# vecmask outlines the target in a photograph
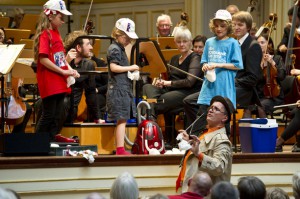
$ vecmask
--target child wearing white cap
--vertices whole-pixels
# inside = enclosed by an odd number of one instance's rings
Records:
[[[129,65],[129,61],[125,52],[125,47],[130,43],[132,39],[137,39],[138,37],[135,31],[135,23],[131,20],[127,18],[120,18],[116,23],[111,35],[114,39],[113,43],[109,47],[107,53],[107,59],[109,71],[107,98],[106,102],[107,106],[108,119],[107,120],[111,121],[115,120],[117,121],[115,133],[116,133],[116,147],[117,145],[116,154],[119,155],[129,155],[129,152],[125,151],[124,146],[124,139],[126,127],[126,121],[136,114],[136,109],[134,101],[134,97],[132,91],[132,82],[127,76],[128,71],[136,71],[140,68],[136,65]]]
[[[50,0],[44,4],[44,9],[40,16],[40,19],[38,24],[34,41],[34,57],[37,64],[37,77],[39,92],[42,99],[42,115],[36,126],[36,133],[49,133],[50,139],[51,141],[55,141],[55,135],[59,133],[58,125],[58,121],[62,120],[64,112],[64,98],[66,94],[71,92],[71,90],[67,85],[67,78],[72,77],[80,77],[76,70],[73,70],[65,60],[65,51],[61,37],[58,29],[64,22],[64,15],[72,15],[66,8],[64,1],[60,0]]]
[[[205,79],[202,86],[197,102],[200,106],[198,113],[198,115],[204,114],[203,119],[198,123],[201,123],[201,126],[199,130],[205,127],[206,122],[205,120],[210,101],[214,96],[218,95],[229,98],[233,103],[236,108],[236,98],[235,81],[234,81],[237,71],[238,70],[243,69],[243,65],[240,45],[238,43],[234,38],[228,37],[232,32],[232,18],[230,13],[226,10],[218,10],[216,13],[214,18],[210,20],[209,26],[211,31],[216,35],[213,37],[208,39],[205,46],[201,61],[202,69],[205,74]]]

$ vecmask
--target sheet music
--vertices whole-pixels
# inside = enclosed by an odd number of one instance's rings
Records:
[[[15,62],[18,57],[22,51],[25,45],[26,44],[20,44],[16,45],[0,45],[0,61],[1,59],[0,66],[0,72],[1,74],[5,74],[9,73]]]

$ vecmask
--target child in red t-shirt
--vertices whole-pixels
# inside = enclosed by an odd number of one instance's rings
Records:
[[[65,52],[62,40],[58,29],[64,22],[64,15],[73,15],[67,10],[63,0],[50,0],[44,4],[44,10],[41,14],[39,23],[36,32],[34,50],[35,61],[37,62],[37,77],[39,92],[42,99],[42,115],[36,127],[36,133],[49,133],[51,142],[53,141],[55,135],[59,133],[58,126],[58,122],[62,119],[64,112],[64,100],[65,94],[70,93],[71,90],[67,84],[67,79],[71,79],[74,77],[80,77],[76,70],[73,70],[65,60]]]

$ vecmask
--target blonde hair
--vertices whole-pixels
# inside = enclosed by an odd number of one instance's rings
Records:
[[[115,27],[114,27],[111,34],[111,37],[115,39],[116,41],[117,37],[122,36],[127,34],[123,31]]]
[[[190,49],[192,49],[192,39],[193,41],[192,35],[189,29],[183,26],[178,26],[180,27],[177,27],[174,37],[174,40],[175,42],[181,40],[185,40],[190,42]]]
[[[215,26],[214,21],[219,20],[222,22],[225,22],[227,26],[227,35],[231,34],[233,33],[232,22],[231,20],[225,20],[215,19],[211,19],[209,23],[209,27],[211,32],[214,33],[215,33],[215,29],[214,31]]]
[[[49,30],[49,29],[51,25],[49,18],[43,13],[45,12],[41,12],[39,20],[36,31],[34,38],[34,60],[37,62],[39,54],[40,34],[41,35],[44,30],[47,30],[48,34],[51,40],[51,36]]]
[[[249,33],[249,31],[250,31],[252,27],[253,19],[250,13],[245,11],[240,11],[236,13],[232,16],[232,20],[234,21],[236,20],[240,22],[245,23]]]

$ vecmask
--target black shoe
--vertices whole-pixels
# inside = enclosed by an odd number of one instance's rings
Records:
[[[278,145],[280,146],[276,146],[275,151],[278,152],[283,152],[283,148],[282,145]]]

